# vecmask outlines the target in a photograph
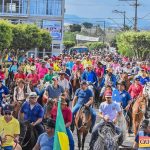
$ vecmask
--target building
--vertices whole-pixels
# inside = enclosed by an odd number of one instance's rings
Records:
[[[48,29],[49,30],[53,40],[52,43],[52,53],[53,53],[57,54],[61,52],[62,48],[63,33],[64,15],[64,10],[65,0],[0,0],[0,18],[3,19],[7,19],[11,21],[13,23],[36,23],[39,27]]]

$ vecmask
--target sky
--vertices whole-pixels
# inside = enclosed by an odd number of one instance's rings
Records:
[[[118,0],[66,0],[65,2],[66,14],[80,16],[78,17],[89,18],[101,18],[102,20],[112,18],[116,18],[114,19],[113,20],[117,22],[121,22],[122,17],[121,14],[112,13],[113,10],[126,11],[126,15],[128,19],[129,18],[128,22],[131,22],[129,21],[130,19],[132,20],[134,16],[134,7],[129,5],[134,3],[134,1],[128,2],[122,2]],[[147,20],[150,21],[150,0],[138,0],[141,5],[141,6],[138,7],[138,16],[139,18],[143,18],[143,20]],[[115,19],[117,18],[119,18],[119,19]]]

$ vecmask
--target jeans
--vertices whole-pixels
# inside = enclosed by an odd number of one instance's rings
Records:
[[[13,150],[13,146],[7,146],[2,148],[5,150]]]
[[[131,131],[132,127],[132,114],[129,109],[129,111],[124,110],[123,113],[125,117],[126,120],[126,114],[128,116],[130,120],[129,121],[129,128]],[[128,120],[127,121],[128,123]]]
[[[104,121],[102,120],[93,128],[91,138],[89,145],[90,146],[90,150],[93,150],[94,145],[97,140],[99,136],[98,131],[104,124]],[[121,131],[118,127],[115,127],[115,131],[118,135],[122,132]],[[122,136],[121,137],[122,139]]]
[[[44,134],[44,128],[42,124],[39,124],[35,125],[35,128],[38,134],[38,136],[42,134],[43,132]]]
[[[92,124],[91,128],[93,128],[95,124],[96,120],[96,114],[95,110],[91,107],[90,106],[90,111],[92,115]],[[82,105],[78,103],[73,107],[72,113],[73,117],[73,119],[74,121],[74,117],[75,115]]]
[[[72,133],[70,129],[68,128],[66,128],[66,131],[68,136],[70,148],[70,150],[74,150],[74,141]]]

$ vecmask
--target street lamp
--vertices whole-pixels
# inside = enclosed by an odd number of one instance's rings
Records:
[[[113,10],[113,13],[118,13],[123,14],[124,18],[124,22],[123,27],[124,25],[124,31],[126,28],[126,11],[123,11]]]

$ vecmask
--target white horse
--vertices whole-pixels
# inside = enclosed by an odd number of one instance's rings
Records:
[[[147,83],[146,83],[143,89],[143,93],[147,98],[147,105],[150,110],[149,106],[150,108],[150,82],[149,82]]]

